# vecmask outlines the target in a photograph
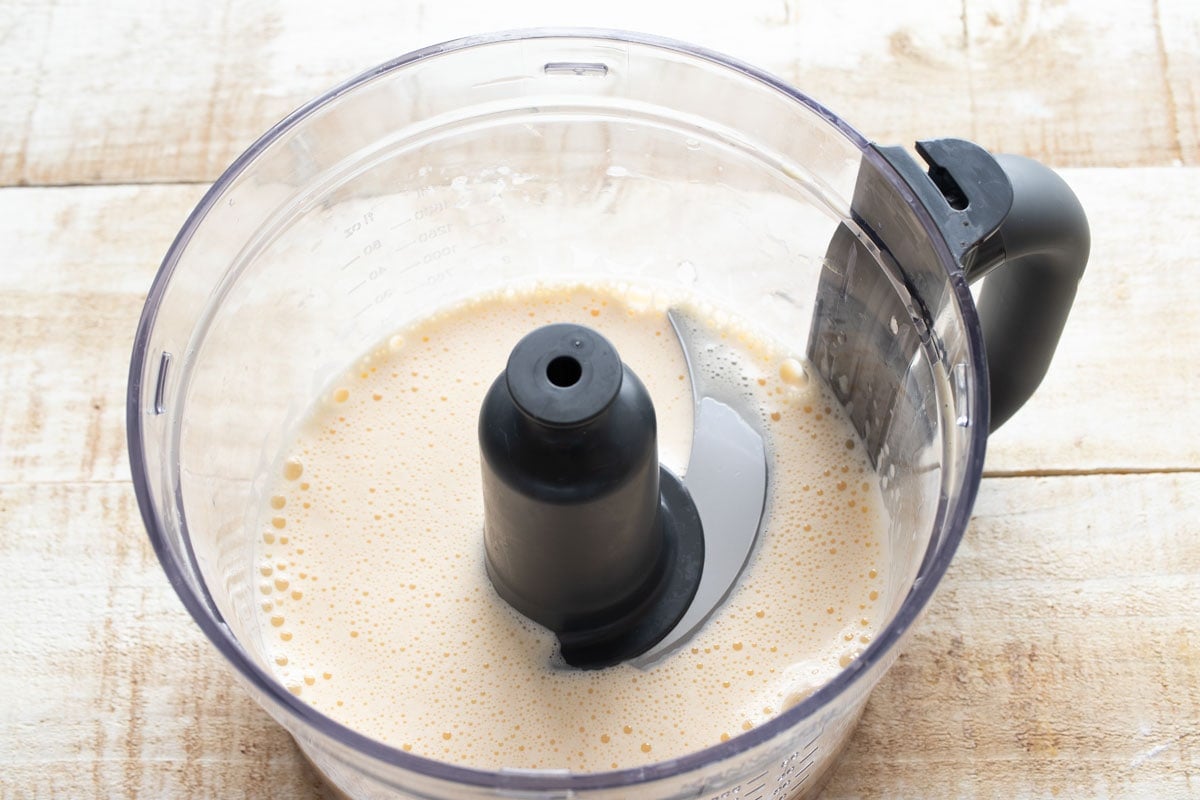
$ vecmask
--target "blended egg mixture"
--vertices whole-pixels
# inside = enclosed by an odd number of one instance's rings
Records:
[[[707,315],[713,342],[727,352],[721,375],[754,396],[768,449],[770,484],[765,522],[749,565],[730,596],[693,639],[645,670],[626,664],[599,670],[573,670],[557,659],[554,635],[515,612],[495,593],[486,575],[477,423],[481,401],[519,338],[540,325],[566,321],[591,326],[608,338],[649,390],[658,418],[660,459],[679,475],[686,469],[694,407],[686,361],[661,299],[615,287],[575,286],[502,292],[474,299],[414,323],[362,357],[316,400],[282,455],[255,544],[263,655],[285,687],[322,712],[365,735],[428,758],[481,769],[546,768],[591,771],[633,767],[694,752],[750,730],[807,696],[856,658],[882,622],[886,522],[877,480],[852,429],[818,378],[811,379],[799,356],[751,334],[721,315]]]

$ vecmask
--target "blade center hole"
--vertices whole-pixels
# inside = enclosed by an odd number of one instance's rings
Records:
[[[564,355],[556,357],[549,362],[546,369],[546,376],[553,385],[560,388],[569,388],[578,382],[582,374],[582,367],[579,361],[571,356]]]

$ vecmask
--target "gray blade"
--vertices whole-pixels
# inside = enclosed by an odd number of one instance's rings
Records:
[[[703,528],[705,551],[703,570],[696,594],[687,612],[663,640],[631,663],[645,668],[689,639],[727,598],[750,558],[765,512],[768,473],[766,450],[762,435],[746,419],[755,417],[747,399],[725,387],[708,385],[695,342],[698,326],[678,308],[667,313],[683,348],[690,375],[695,403],[693,438],[684,484],[697,508]]]

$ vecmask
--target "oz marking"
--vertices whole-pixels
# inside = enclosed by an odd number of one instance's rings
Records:
[[[422,257],[421,262],[425,266],[436,262],[446,257],[453,255],[457,247],[456,245],[447,245],[437,250],[429,252]]]
[[[374,220],[374,213],[369,211],[362,215],[361,219],[352,223],[347,227],[343,229],[343,234],[345,238],[349,239],[366,226],[371,224]]]

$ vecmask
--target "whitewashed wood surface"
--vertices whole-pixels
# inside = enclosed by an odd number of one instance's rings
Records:
[[[1192,0],[822,3],[815,0],[751,0],[736,4],[613,2],[602,4],[443,2],[112,2],[4,0],[0,4],[0,656],[0,798],[317,798],[320,785],[287,736],[241,692],[182,609],[156,563],[133,500],[124,445],[124,387],[134,327],[157,262],[207,182],[277,118],[330,85],[411,48],[461,34],[536,24],[584,24],[645,30],[694,41],[757,63],[810,92],[879,142],[955,134],[1060,166],[1092,218],[1094,255],[1054,365],[1038,396],[992,439],[975,517],[955,561],[909,648],[877,690],[826,797],[1200,797],[1200,272],[1200,7]]]

